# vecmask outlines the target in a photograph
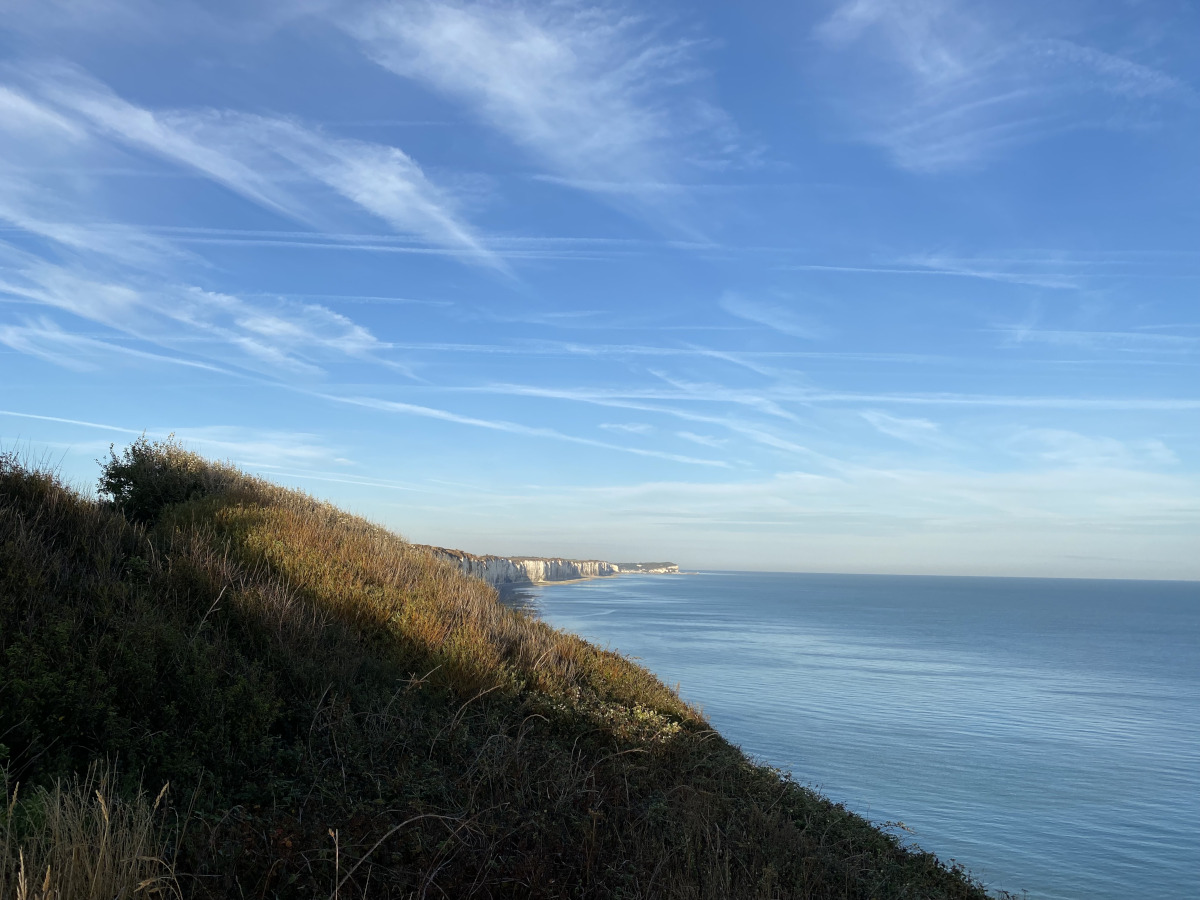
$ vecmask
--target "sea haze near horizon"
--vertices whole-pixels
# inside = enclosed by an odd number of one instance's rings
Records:
[[[677,576],[629,576],[534,588],[522,601],[552,624],[637,658],[705,711],[716,729],[750,753],[877,822],[903,821],[919,846],[966,866],[989,886],[1052,900],[1187,900],[1200,880],[1200,583],[1184,582],[702,572]]]

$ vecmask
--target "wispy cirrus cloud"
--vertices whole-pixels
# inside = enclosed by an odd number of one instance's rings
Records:
[[[728,292],[720,299],[720,306],[727,312],[739,318],[759,324],[784,334],[807,339],[816,339],[826,336],[827,330],[812,317],[796,311],[795,309],[778,303],[749,298],[737,293]]]
[[[0,258],[14,262],[0,278],[0,296],[62,311],[182,355],[177,362],[200,365],[195,358],[271,373],[319,374],[322,360],[349,357],[379,361],[383,347],[369,331],[342,315],[315,304],[303,304],[279,298],[273,303],[250,302],[231,294],[134,274],[118,281],[91,277],[82,267],[54,263],[0,246]],[[70,336],[57,324],[43,318],[37,325],[7,326],[5,343],[14,348],[74,367],[92,365],[68,352],[69,344],[89,348],[88,359],[107,347],[115,353],[151,359],[159,356],[106,342]]]
[[[831,64],[853,66],[848,94],[838,98],[864,138],[885,148],[900,167],[923,172],[974,166],[1011,148],[1046,136],[1082,128],[1128,127],[1152,121],[1162,105],[1195,104],[1195,93],[1180,79],[1149,65],[1045,31],[1038,33],[1002,18],[1008,7],[988,7],[951,0],[844,0],[816,29],[816,37],[835,54]]]
[[[240,426],[213,425],[200,427],[178,428],[174,431],[175,437],[189,448],[213,458],[232,460],[236,463],[262,469],[277,469],[283,467],[299,467],[307,469],[316,466],[330,466],[349,467],[354,463],[344,455],[344,451],[330,446],[326,439],[320,435],[306,432],[289,432]]]
[[[1139,331],[1106,331],[1034,328],[1025,326],[995,329],[1004,337],[1004,346],[1017,346],[1027,344],[1037,344],[1067,348],[1126,352],[1184,354],[1200,352],[1200,337]]]
[[[74,141],[85,139],[86,132],[75,123],[58,113],[34,101],[24,94],[8,86],[0,85],[0,123],[6,131],[54,137]]]
[[[168,260],[178,261],[183,254],[164,239],[134,227],[122,226],[96,227],[97,209],[85,163],[113,161],[84,124],[71,114],[14,87],[0,84],[0,137],[5,151],[0,156],[0,220],[20,230],[76,251],[94,252],[129,265],[145,266]]]
[[[1191,549],[1200,523],[1200,483],[1192,474],[1157,472],[1109,464],[1047,467],[1031,471],[994,472],[968,468],[859,469],[833,476],[786,470],[767,477],[720,482],[679,480],[560,490],[533,498],[514,497],[503,511],[508,518],[528,503],[548,526],[546,542],[580,540],[617,542],[631,530],[656,534],[663,552],[696,565],[734,568],[747,562],[768,571],[779,567],[781,558],[798,570],[1015,575],[1097,577],[1096,563],[1083,557],[1105,560],[1103,574],[1147,578],[1197,578],[1200,572]],[[582,505],[593,511],[584,525],[575,524],[571,515]]]
[[[299,468],[304,470],[302,477],[343,474],[356,464],[339,449],[331,446],[319,435],[303,432],[295,432],[226,425],[215,425],[186,428],[134,427],[0,409],[0,416],[85,428],[133,436],[143,434],[153,440],[172,436],[188,449],[216,459],[229,460],[237,464],[259,469]],[[312,471],[312,466],[340,466],[341,473]]]
[[[955,254],[939,250],[901,256],[881,261],[871,259],[841,263],[797,263],[781,262],[775,265],[777,270],[875,276],[895,275],[940,278],[946,277],[979,280],[1061,290],[1085,290],[1103,281],[1136,279],[1167,281],[1199,278],[1194,254],[1189,252],[1149,251],[1007,250],[975,255]]]
[[[179,231],[105,222],[107,199],[87,173],[89,167],[148,153],[169,166],[191,170],[257,204],[300,221],[336,220],[350,211],[367,212],[426,249],[504,268],[453,213],[453,204],[396,147],[335,139],[290,120],[210,110],[156,112],[130,103],[74,67],[30,67],[27,89],[0,85],[0,135],[6,146],[0,163],[0,219],[12,226],[11,242],[0,241],[0,296],[10,301],[48,307],[109,328],[117,340],[72,335],[63,319],[7,323],[4,335],[7,346],[69,368],[93,368],[103,356],[249,369],[265,374],[319,374],[326,362],[341,359],[367,360],[403,369],[380,353],[384,348],[366,328],[318,303],[208,289],[195,284],[196,273],[208,270],[204,259],[180,244]],[[65,179],[47,162],[81,173]],[[127,346],[119,336],[149,343],[151,348]]]
[[[730,416],[701,410],[665,405],[663,401],[690,401],[695,404],[714,405],[732,403],[788,420],[796,420],[795,415],[780,408],[776,401],[757,394],[719,389],[714,386],[683,385],[672,390],[638,389],[626,390],[614,389],[563,388],[508,384],[494,384],[481,387],[464,389],[472,392],[567,401],[606,408],[630,410],[725,429],[758,445],[789,454],[795,454],[836,464],[804,445],[766,426]]]
[[[944,449],[950,444],[942,433],[938,424],[927,419],[897,416],[877,410],[867,410],[860,413],[861,417],[878,431],[891,437],[916,445]]]
[[[722,460],[704,459],[652,449],[615,444],[574,435],[546,427],[529,425],[503,420],[485,419],[427,406],[367,397],[357,397],[326,394],[317,394],[323,399],[338,403],[400,414],[432,419],[488,430],[535,438],[540,438],[694,465],[727,468],[729,464]]]
[[[1179,461],[1177,456],[1161,439],[1151,438],[1121,440],[1105,436],[1091,436],[1064,429],[1046,428],[1025,428],[1012,435],[1006,442],[1007,449],[1020,456],[1054,464],[1075,467],[1125,467],[1129,469],[1176,465]]]
[[[1055,289],[1077,289],[1081,286],[1085,272],[1062,261],[1036,260],[986,260],[966,258],[953,258],[938,254],[929,254],[910,258],[904,261],[927,273],[948,275]]]
[[[133,348],[66,331],[53,321],[43,317],[20,325],[0,324],[0,343],[22,353],[40,358],[68,369],[83,372],[100,370],[110,365],[114,357],[124,356],[136,361],[181,366],[217,372],[223,371],[218,367],[203,362]]]
[[[720,448],[724,446],[728,443],[727,439],[715,437],[711,435],[705,435],[687,431],[680,431],[675,434],[685,440],[704,446],[715,448]]]
[[[17,411],[0,409],[0,416],[4,416],[60,424],[64,424],[119,433],[136,435],[140,432],[136,429],[103,423],[99,423],[88,421],[55,416],[50,416]]]
[[[37,89],[58,116],[69,115],[93,133],[198,172],[256,204],[310,225],[328,220],[333,197],[350,204],[403,233],[416,235],[494,265],[496,261],[456,210],[453,196],[430,180],[414,160],[397,147],[331,136],[292,119],[213,109],[157,111],[129,102],[73,66],[46,66],[37,72]]]
[[[609,4],[508,2],[473,3],[413,0],[403,3],[368,3],[338,22],[360,42],[371,59],[399,76],[414,79],[467,104],[483,121],[532,154],[558,182],[613,198],[633,199],[644,207],[662,207],[687,189],[677,187],[679,170],[721,167],[746,161],[749,151],[729,116],[694,90],[701,73],[695,61],[697,39],[665,37],[660,23]]]
[[[492,383],[458,390],[480,393],[557,399],[616,408],[634,409],[665,414],[696,421],[725,424],[728,420],[680,409],[657,405],[663,402],[686,401],[706,402],[710,404],[733,403],[753,408],[779,410],[786,419],[797,419],[782,404],[792,404],[864,407],[895,406],[901,408],[919,406],[957,408],[1097,411],[1153,411],[1170,412],[1200,410],[1200,396],[1082,396],[1042,394],[1003,394],[944,392],[880,392],[826,389],[817,387],[778,385],[764,387],[754,392],[755,404],[749,392],[708,388],[687,389],[556,387],[522,384]]]

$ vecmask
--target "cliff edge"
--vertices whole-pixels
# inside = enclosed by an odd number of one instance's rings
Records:
[[[175,443],[140,440],[102,463],[99,500],[0,452],[0,898],[172,897],[181,900],[444,897],[546,900],[762,900],[990,900],[986,890],[963,873],[777,771],[758,764],[716,733],[701,712],[634,661],[498,602],[495,590],[445,559],[324,502],[191,454]],[[522,574],[617,572],[621,567],[554,565],[576,561],[541,560]]]
[[[670,562],[614,563],[602,560],[581,560],[562,558],[528,557],[506,557],[472,554],[461,550],[436,547],[427,547],[434,555],[455,565],[466,575],[478,578],[495,587],[530,585],[612,576],[624,573],[659,574],[678,574],[678,565]]]
[[[641,562],[635,563],[623,562],[616,564],[621,573],[660,574],[679,574],[679,568],[677,564],[669,562]]]

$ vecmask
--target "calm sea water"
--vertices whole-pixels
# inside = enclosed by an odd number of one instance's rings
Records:
[[[1200,585],[1189,583],[738,573],[698,573],[678,576],[631,576],[538,588],[525,601],[551,623],[636,657],[705,710],[715,727],[755,757],[792,771],[795,777],[874,820],[905,822],[919,846],[965,865],[991,886],[1050,900],[1089,898],[1189,900],[1200,896]]]

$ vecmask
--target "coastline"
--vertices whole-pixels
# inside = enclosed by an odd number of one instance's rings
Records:
[[[510,608],[519,610],[532,609],[534,597],[532,589],[541,587],[573,584],[599,580],[615,579],[623,575],[650,574],[683,574],[679,572],[669,573],[649,573],[633,571],[623,571],[608,575],[589,575],[568,579],[492,585],[497,591],[499,601]]]
[[[623,574],[679,574],[678,564],[663,561],[615,563],[598,559],[574,559],[562,557],[510,556],[480,555],[461,550],[425,545],[420,545],[435,557],[450,563],[466,575],[477,578],[499,590],[522,586],[566,583],[613,577]]]

